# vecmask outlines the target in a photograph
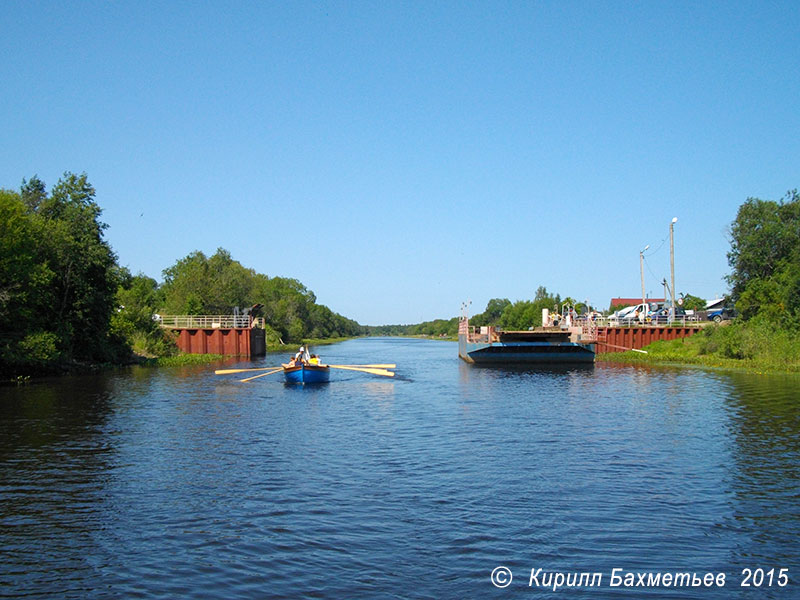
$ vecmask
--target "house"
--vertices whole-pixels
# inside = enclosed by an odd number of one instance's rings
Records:
[[[721,309],[726,305],[726,298],[716,298],[707,302],[704,310],[708,311],[712,311],[716,310]]]

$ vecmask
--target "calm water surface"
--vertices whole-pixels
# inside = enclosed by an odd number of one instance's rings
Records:
[[[330,363],[398,362],[396,380],[337,370],[328,386],[289,387],[276,375],[241,384],[238,376],[214,376],[214,366],[182,369],[140,369],[0,389],[0,596],[42,598],[471,598],[550,597],[579,598],[800,598],[800,379],[601,365],[578,370],[508,371],[480,369],[461,363],[454,343],[398,339],[364,339],[318,349]],[[725,588],[613,588],[608,585],[614,567],[634,572],[725,572]],[[528,586],[531,568],[547,573],[602,572],[601,586],[559,590]],[[773,587],[740,588],[742,568],[776,569]],[[500,564],[512,570],[514,580],[504,590],[493,587],[489,575]],[[776,585],[780,568],[788,569],[789,585]],[[285,354],[244,366],[278,364]]]

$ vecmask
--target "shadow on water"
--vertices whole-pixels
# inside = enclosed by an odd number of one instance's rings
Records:
[[[514,364],[502,366],[478,365],[466,365],[469,367],[481,371],[487,371],[496,372],[499,374],[569,374],[578,372],[585,373],[591,373],[595,368],[594,363],[574,363],[570,364],[550,364],[537,366],[533,366],[521,364]]]

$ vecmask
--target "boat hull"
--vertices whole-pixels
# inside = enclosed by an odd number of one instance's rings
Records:
[[[330,370],[329,366],[309,365],[298,365],[300,366],[284,367],[284,375],[286,383],[297,383],[301,384],[312,383],[324,383],[329,382]]]
[[[469,349],[460,357],[466,361],[478,365],[494,365],[499,366],[511,364],[573,364],[577,363],[590,364],[594,362],[595,356],[593,348],[576,344],[567,344],[563,345],[521,346],[491,346],[480,348]]]

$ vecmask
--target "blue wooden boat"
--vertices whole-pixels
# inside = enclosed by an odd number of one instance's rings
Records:
[[[314,383],[324,383],[329,382],[330,374],[330,367],[327,365],[317,365],[305,363],[295,365],[283,364],[283,370],[286,383],[297,383],[301,384]]]

